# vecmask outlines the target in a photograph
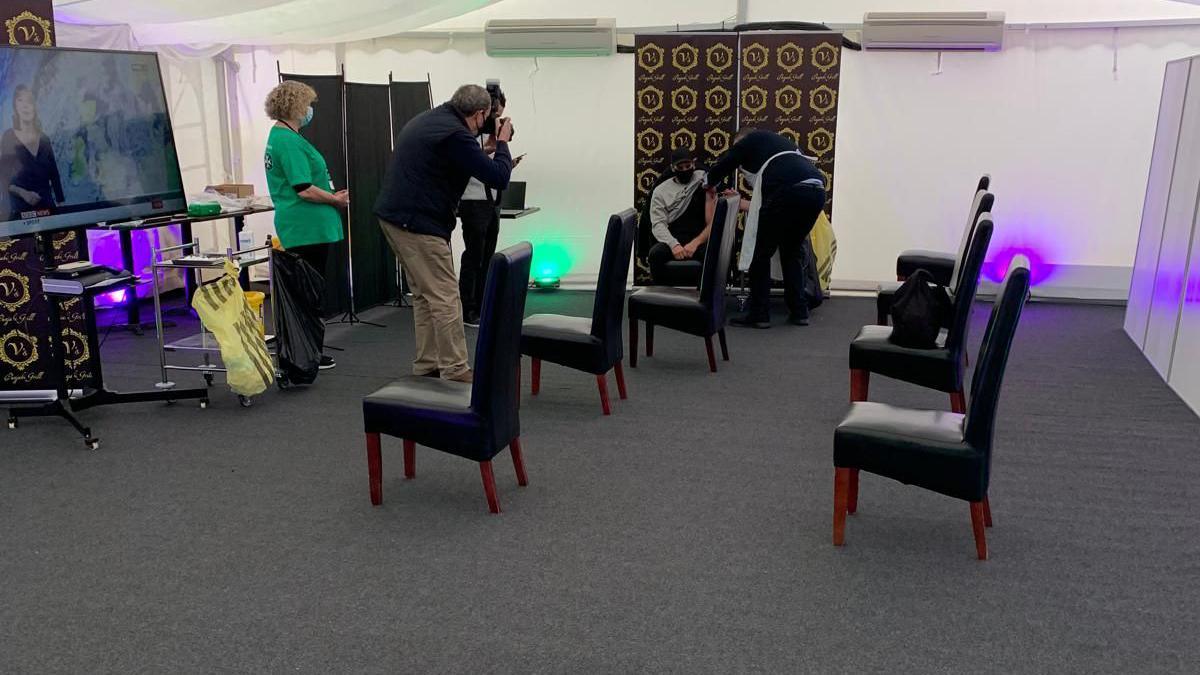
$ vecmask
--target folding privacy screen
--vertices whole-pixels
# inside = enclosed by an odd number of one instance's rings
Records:
[[[1125,329],[1159,373],[1192,408],[1200,412],[1200,209],[1200,56],[1168,63],[1166,70],[1138,246],[1125,319]]]
[[[343,75],[315,76],[281,73],[279,79],[300,81],[313,87],[318,95],[312,123],[301,132],[327,160],[335,189],[351,189],[351,207],[346,216],[346,239],[334,249],[324,273],[327,280],[326,310],[328,314],[349,313],[386,302],[397,296],[396,263],[373,214],[373,207],[390,158],[394,136],[408,120],[431,107],[430,82],[390,82],[386,85],[347,83]]]

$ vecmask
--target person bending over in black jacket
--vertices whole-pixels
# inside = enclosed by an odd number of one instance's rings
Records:
[[[498,120],[494,155],[490,158],[475,138],[492,112],[491,97],[485,88],[475,85],[462,85],[447,102],[410,120],[397,135],[393,157],[374,208],[388,242],[403,265],[413,293],[416,347],[413,374],[467,382],[474,380],[469,366],[458,284],[454,272],[450,238],[456,223],[456,208],[470,178],[477,178],[485,187],[501,190],[508,186],[513,162],[508,146],[513,130],[510,119]]]
[[[804,276],[801,260],[804,244],[826,202],[826,195],[823,176],[814,164],[800,153],[795,143],[780,134],[748,128],[739,132],[732,147],[708,172],[706,186],[711,192],[737,170],[741,170],[754,193],[747,216],[742,254],[737,262],[740,270],[749,269],[750,295],[748,314],[730,320],[734,326],[770,328],[769,304],[771,260],[776,252],[780,253],[790,322],[797,325],[808,325],[809,309],[803,288]]]

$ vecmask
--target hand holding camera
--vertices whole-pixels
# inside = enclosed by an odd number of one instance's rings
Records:
[[[511,119],[509,118],[502,118],[498,120],[498,130],[495,137],[498,142],[509,142],[512,140],[514,131]]]

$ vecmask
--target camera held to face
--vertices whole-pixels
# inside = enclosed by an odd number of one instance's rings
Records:
[[[499,116],[506,103],[506,98],[500,86],[500,81],[497,79],[488,79],[486,82],[486,88],[491,98],[491,109],[488,116],[480,130],[482,134],[496,135],[498,128],[498,122]]]

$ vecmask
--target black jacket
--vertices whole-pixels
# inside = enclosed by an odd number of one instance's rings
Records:
[[[758,173],[765,162],[773,156],[781,152],[798,150],[797,146],[789,139],[779,134],[763,130],[758,130],[748,134],[738,142],[709,169],[706,182],[708,186],[718,185],[732,174],[736,168],[740,168],[750,173]],[[823,175],[811,161],[799,155],[788,155],[772,161],[767,174],[758,178],[765,197],[780,187],[793,185],[811,179],[817,179],[824,183]]]
[[[433,235],[449,240],[456,223],[457,206],[470,178],[475,177],[487,186],[496,189],[506,189],[510,178],[512,159],[506,143],[498,142],[494,159],[487,156],[461,116],[447,103],[416,116],[405,125],[396,138],[394,154],[375,205],[375,214],[382,220],[415,233]]]

